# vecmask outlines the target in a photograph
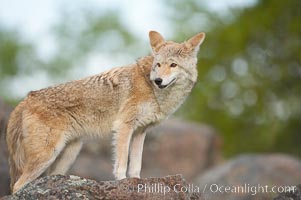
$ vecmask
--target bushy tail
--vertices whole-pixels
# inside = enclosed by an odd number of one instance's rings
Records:
[[[9,155],[10,178],[10,187],[12,191],[14,185],[21,175],[22,174],[25,158],[25,154],[22,143],[22,109],[21,109],[17,107],[11,114],[11,115],[8,122],[6,134],[6,138]]]

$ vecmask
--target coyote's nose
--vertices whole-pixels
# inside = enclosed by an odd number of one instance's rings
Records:
[[[159,86],[159,84],[160,86],[163,80],[160,78],[156,78],[154,82]]]

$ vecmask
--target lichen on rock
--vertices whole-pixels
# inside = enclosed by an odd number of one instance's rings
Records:
[[[74,199],[114,199],[118,200],[125,199],[137,200],[144,199],[150,199],[154,200],[158,199],[171,199],[175,200],[190,199],[194,200],[201,199],[201,194],[198,192],[190,192],[192,191],[182,192],[179,190],[175,190],[172,188],[189,187],[185,180],[181,175],[168,176],[160,178],[147,178],[143,179],[135,178],[129,178],[118,181],[100,181],[100,182],[71,175],[66,176],[60,175],[56,175],[54,176],[48,176],[35,180],[28,184],[14,195],[3,197],[3,200],[30,199]],[[140,185],[149,188],[147,189],[141,189]],[[167,191],[163,191],[164,188],[171,188]]]

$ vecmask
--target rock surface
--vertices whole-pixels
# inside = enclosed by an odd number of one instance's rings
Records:
[[[286,155],[278,154],[273,154],[269,155],[245,155],[232,159],[224,164],[216,167],[208,171],[204,174],[198,177],[194,182],[202,188],[207,187],[203,196],[205,199],[216,200],[246,200],[271,199],[277,195],[277,191],[272,193],[271,189],[273,186],[279,187],[281,191],[284,186],[294,186],[301,183],[301,161],[295,158]],[[241,186],[249,190],[249,192],[223,192],[226,186],[234,187]],[[263,192],[258,189],[258,185],[268,187],[268,192]],[[216,190],[217,186],[222,189],[223,193]],[[210,187],[214,192],[210,191]]]
[[[293,192],[289,192],[283,193],[273,199],[274,200],[301,200],[301,185],[298,185],[294,191]]]
[[[59,175],[47,176],[32,182],[27,185],[14,195],[3,197],[4,200],[40,199],[38,200],[48,199],[52,200],[57,199],[87,199],[91,200],[96,199],[106,199],[123,200],[127,199],[136,200],[149,199],[156,200],[169,199],[174,200],[187,199],[201,199],[201,194],[198,192],[178,192],[183,187],[188,187],[188,185],[181,175],[169,176],[161,178],[150,178],[144,179],[132,178],[124,179],[120,181],[105,181],[99,182],[71,175],[67,176]],[[154,192],[150,192],[149,189],[153,189]],[[147,188],[145,190],[141,187]]]
[[[143,163],[142,176],[148,177],[153,176],[164,176],[170,174],[182,174],[189,182],[191,180],[209,168],[218,164],[222,160],[221,145],[222,144],[221,140],[216,133],[214,129],[206,125],[190,123],[179,120],[171,119],[163,122],[158,126],[151,130],[151,132],[146,136],[151,138],[145,143],[143,155]],[[156,168],[156,171],[152,170]]]

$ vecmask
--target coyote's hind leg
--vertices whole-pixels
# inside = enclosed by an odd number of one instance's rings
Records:
[[[49,167],[48,175],[63,174],[65,174],[68,170],[75,160],[82,147],[82,141],[78,139],[76,139],[66,144],[66,147],[62,150],[61,154],[57,157],[53,164]]]
[[[64,147],[65,145],[65,141],[64,134],[61,130],[51,129],[43,125],[42,128],[36,128],[31,130],[39,130],[39,132],[27,132],[26,136],[23,140],[22,144],[22,148],[24,148],[25,154],[25,160],[21,176],[14,185],[13,190],[13,194],[26,184],[39,177],[54,161]]]

